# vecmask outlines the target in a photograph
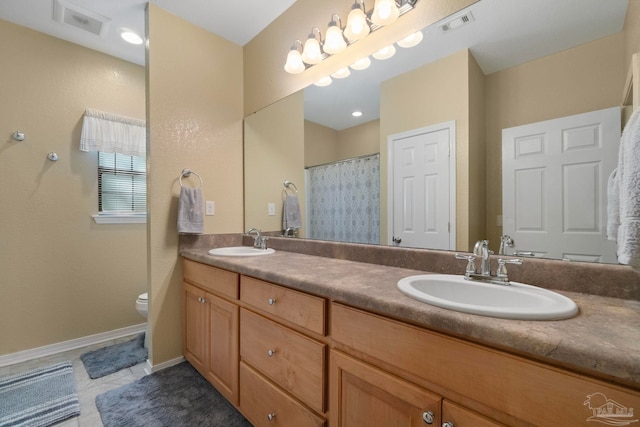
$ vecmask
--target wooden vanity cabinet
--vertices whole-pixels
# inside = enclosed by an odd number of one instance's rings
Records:
[[[239,326],[239,307],[237,303],[238,295],[239,275],[234,273],[190,261],[185,259],[183,292],[184,314],[183,353],[186,359],[226,398],[234,405],[239,405],[239,383],[238,370],[239,348],[238,344]]]

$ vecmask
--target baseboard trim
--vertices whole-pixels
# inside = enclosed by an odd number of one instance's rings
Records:
[[[36,348],[18,352],[0,356],[0,367],[6,366],[63,352],[72,350],[86,346],[96,344],[146,331],[146,323],[134,325],[106,332],[75,339]]]
[[[183,356],[173,359],[154,365],[152,365],[149,359],[147,359],[145,369],[145,373],[148,375],[162,370],[176,365],[185,361],[186,360]]]

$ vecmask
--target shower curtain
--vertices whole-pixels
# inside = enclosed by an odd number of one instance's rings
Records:
[[[380,216],[380,171],[379,154],[363,157],[307,168],[308,222],[309,226],[308,237],[316,239],[355,243],[379,244]]]

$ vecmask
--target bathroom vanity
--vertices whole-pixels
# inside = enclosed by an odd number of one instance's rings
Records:
[[[255,426],[415,426],[430,425],[454,427],[474,426],[591,425],[593,421],[632,422],[640,417],[640,301],[562,291],[578,303],[581,313],[571,319],[559,321],[523,321],[499,319],[454,312],[415,301],[399,292],[395,284],[402,278],[425,271],[276,250],[272,255],[251,258],[213,257],[203,248],[183,248],[184,268],[184,356]]]

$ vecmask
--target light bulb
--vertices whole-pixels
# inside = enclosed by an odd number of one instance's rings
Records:
[[[297,74],[301,73],[305,70],[305,66],[302,60],[300,52],[294,48],[288,52],[286,63],[284,67],[285,71],[292,74]]]
[[[125,31],[121,33],[121,38],[130,43],[135,45],[139,45],[143,43],[143,39],[137,34],[133,32],[129,31]]]
[[[371,63],[371,61],[368,57],[364,57],[351,64],[350,67],[351,68],[355,70],[363,70],[369,67]]]
[[[326,32],[324,46],[324,51],[329,54],[336,54],[343,51],[347,46],[342,33],[341,28],[332,21],[334,25],[330,25]]]
[[[346,27],[344,31],[344,35],[351,41],[356,41],[361,39],[365,37],[370,33],[370,29],[366,21],[366,17],[362,9],[358,6],[354,4],[354,7],[348,15]]]
[[[423,39],[423,34],[420,30],[408,36],[397,42],[398,46],[405,48],[408,48],[413,47],[420,43]]]
[[[376,52],[372,55],[375,59],[382,60],[384,60],[390,58],[396,53],[396,49],[393,45],[389,45],[389,46],[383,48]]]
[[[376,0],[374,9],[371,18],[372,22],[377,25],[388,25],[396,21],[400,13],[395,0]]]

